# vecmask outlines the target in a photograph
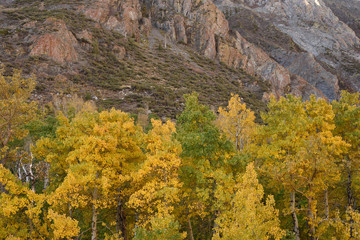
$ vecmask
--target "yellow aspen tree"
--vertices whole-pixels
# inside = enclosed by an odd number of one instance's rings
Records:
[[[280,240],[285,235],[285,231],[280,228],[280,222],[278,218],[279,211],[275,207],[275,202],[273,196],[269,195],[265,202],[263,202],[264,194],[264,190],[262,186],[258,181],[256,172],[253,163],[251,163],[247,166],[245,174],[238,180],[238,182],[235,187],[235,191],[231,203],[232,207],[227,210],[222,212],[216,220],[218,227],[214,236],[213,237],[214,240],[222,239],[226,240],[239,239],[271,239]]]
[[[349,207],[344,214],[341,214],[339,210],[336,211],[334,217],[330,220],[330,224],[334,229],[329,238],[329,239],[336,240],[343,240],[360,239],[360,215],[359,211],[355,210],[354,210],[350,207]]]
[[[181,240],[186,238],[186,232],[181,234],[181,228],[179,223],[176,219],[174,215],[169,213],[165,208],[162,208],[162,212],[156,212],[150,220],[149,223],[151,227],[150,229],[142,228],[138,228],[133,239],[134,240],[166,240],[170,239],[177,240]]]
[[[54,174],[60,174],[61,178],[54,178],[54,183],[50,182],[50,190],[52,184],[57,185],[49,197],[48,201],[53,208],[72,217],[73,212],[77,209],[83,209],[82,214],[89,210],[91,217],[91,239],[98,239],[98,225],[100,221],[109,229],[110,222],[106,223],[99,218],[99,210],[113,208],[121,202],[125,202],[129,189],[130,173],[143,158],[143,153],[140,147],[141,131],[135,126],[133,121],[128,114],[113,109],[101,112],[81,111],[71,120],[62,115],[59,116],[59,127],[56,132],[56,139],[42,139],[37,146],[38,155],[44,154],[45,158],[56,171],[50,170]]]
[[[346,189],[346,197],[339,196],[338,201],[345,201],[344,205],[351,209],[357,209],[357,202],[359,194],[359,184],[360,180],[357,173],[359,169],[360,165],[360,97],[360,93],[350,93],[343,91],[341,93],[341,98],[337,101],[333,101],[332,104],[335,115],[335,125],[334,134],[342,137],[349,145],[349,147],[343,155],[343,160],[340,165],[342,174],[343,184],[339,185],[340,189]],[[354,232],[351,227],[351,223],[349,223],[350,229],[350,237],[354,236]],[[348,213],[347,216],[351,216]]]
[[[12,76],[4,76],[4,70],[0,68],[0,145],[0,163],[10,168],[9,164],[18,159],[15,157],[16,153],[16,149],[9,149],[9,143],[15,139],[20,140],[27,136],[28,132],[26,129],[22,128],[25,124],[32,120],[36,117],[37,103],[34,101],[28,101],[34,88],[36,83],[34,78],[23,78],[20,71],[15,70]],[[0,190],[1,192],[1,185]]]
[[[252,142],[255,134],[256,126],[255,121],[255,117],[254,112],[246,108],[246,104],[241,101],[239,95],[234,95],[232,94],[227,106],[224,110],[221,106],[218,111],[219,113],[216,123],[219,129],[223,131],[227,137],[229,139],[233,142],[237,149],[240,152]]]
[[[35,87],[35,78],[23,78],[20,71],[14,71],[13,76],[4,76],[4,72],[1,68],[0,73],[0,171],[0,239],[45,239],[50,237],[54,231],[47,218],[47,212],[44,206],[46,199],[45,194],[36,194],[34,188],[33,182],[26,181],[31,185],[31,191],[28,185],[23,183],[11,172],[5,167],[11,167],[16,173],[21,172],[23,167],[26,178],[33,177],[32,161],[29,165],[29,169],[24,166],[25,163],[20,160],[20,155],[16,149],[9,149],[9,143],[15,140],[19,141],[25,138],[29,133],[24,126],[37,117],[37,103],[33,101],[29,101],[31,94]],[[76,236],[66,229],[67,233],[62,236],[66,238]],[[17,169],[9,164],[13,162],[17,162]],[[17,177],[22,178],[19,173]]]
[[[180,155],[181,151],[181,145],[173,137],[173,133],[176,131],[174,122],[168,121],[163,125],[160,120],[151,119],[151,123],[153,127],[144,139],[146,144],[146,159],[141,168],[133,174],[133,183],[138,190],[132,194],[129,200],[128,205],[136,210],[139,215],[137,226],[142,229],[138,231],[135,239],[139,239],[141,234],[145,234],[151,239],[183,239],[183,235],[179,231],[179,225],[173,216],[174,206],[180,201],[179,192],[182,185],[180,182],[178,174],[181,163]]]
[[[308,234],[312,240],[322,233],[316,233],[316,228],[321,220],[317,213],[317,201],[316,197],[318,193],[323,192],[336,183],[339,179],[339,169],[336,163],[336,158],[344,151],[347,146],[345,142],[339,137],[332,134],[333,129],[335,128],[334,119],[334,115],[331,105],[327,103],[324,99],[316,99],[313,95],[309,101],[303,102],[300,98],[294,97],[289,95],[287,98],[271,99],[268,113],[264,113],[262,117],[265,124],[262,128],[260,133],[262,140],[256,153],[259,159],[263,159],[262,167],[276,183],[280,183],[290,194],[290,212],[293,218],[294,227],[294,231],[296,239],[300,239],[300,232],[298,222],[296,204],[295,193],[299,194],[307,200],[306,219],[309,227]]]
[[[4,187],[4,192],[0,193],[0,239],[49,239],[47,238],[58,239],[75,237],[79,234],[79,229],[77,225],[77,221],[71,219],[50,209],[47,212],[44,206],[46,202],[46,196],[43,194],[37,194],[21,183],[11,172],[0,165],[0,182]],[[51,224],[51,220],[55,222],[55,224]],[[61,228],[61,233],[58,232]]]
[[[63,214],[59,214],[55,212],[51,209],[50,208],[47,217],[52,223],[51,224],[51,228],[53,229],[53,233],[51,237],[51,239],[57,239],[55,240],[62,239],[76,237],[78,236],[80,232],[80,228],[78,226],[78,221],[71,218]]]
[[[0,182],[3,186],[3,190],[0,194],[0,238],[4,239],[10,236],[19,237],[24,239],[30,237],[32,233],[31,228],[32,228],[31,223],[27,220],[27,216],[21,213],[31,204],[27,196],[30,190],[23,186],[22,186],[20,181],[16,179],[14,175],[2,165],[0,165]]]

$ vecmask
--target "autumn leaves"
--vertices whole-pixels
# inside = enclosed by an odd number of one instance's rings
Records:
[[[38,115],[36,104],[28,100],[35,81],[22,79],[18,73],[11,77],[1,76],[0,119],[1,138],[0,193],[0,239],[228,239],[340,239],[358,239],[360,215],[357,210],[359,180],[357,172],[359,168],[360,124],[360,103],[359,94],[342,93],[340,100],[330,103],[312,96],[307,102],[293,96],[278,99],[270,98],[268,109],[256,122],[254,113],[248,109],[237,95],[232,95],[227,108],[220,108],[217,114],[199,102],[197,94],[185,95],[185,108],[175,121],[150,120],[146,131],[128,114],[115,109],[98,112],[93,104],[75,98],[70,101],[57,100],[53,109]],[[32,143],[32,148],[23,147]]]

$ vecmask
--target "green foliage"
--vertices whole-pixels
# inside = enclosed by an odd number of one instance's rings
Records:
[[[136,229],[135,234],[133,240],[180,240],[185,239],[186,234],[182,233],[180,233],[180,226],[179,222],[175,220],[173,216],[167,215],[163,216],[162,215],[158,216],[155,216],[151,221],[152,228],[151,230],[147,230],[144,228],[140,228]]]
[[[194,93],[189,95],[184,96],[186,102],[184,112],[178,117],[176,138],[181,144],[183,150],[181,156],[183,160],[180,177],[184,184],[183,190],[185,205],[183,211],[188,214],[183,221],[191,221],[191,218],[197,216],[203,218],[207,216],[213,216],[219,209],[223,199],[219,200],[215,196],[216,191],[226,192],[231,184],[231,173],[227,161],[232,157],[233,149],[232,143],[224,137],[216,126],[214,122],[216,118],[215,114],[206,106],[199,104],[198,98],[198,94]],[[204,237],[209,237],[212,232],[206,232]],[[209,224],[214,221],[210,220]]]
[[[222,137],[219,130],[214,123],[216,116],[207,106],[199,104],[197,92],[189,95],[184,95],[185,101],[186,101],[184,110],[177,120],[178,130],[176,137],[181,143],[183,148],[182,157],[190,157],[196,160],[206,158],[210,163],[212,167],[220,166],[222,162],[214,160],[218,158],[217,153],[223,149],[226,151],[231,151],[232,146],[228,140]]]

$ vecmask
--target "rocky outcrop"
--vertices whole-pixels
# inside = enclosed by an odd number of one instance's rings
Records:
[[[325,3],[332,6],[334,10],[338,6],[346,4],[353,7],[356,0],[346,0],[342,1],[328,0],[289,0],[285,1],[269,0],[214,0],[214,2],[222,11],[227,13],[230,20],[234,19],[238,20],[242,17],[238,15],[239,9],[252,13],[255,17],[273,25],[275,29],[273,32],[280,31],[290,37],[296,48],[290,51],[289,49],[264,38],[260,41],[253,38],[258,28],[262,28],[254,24],[252,29],[247,26],[231,23],[230,26],[238,26],[234,29],[242,30],[249,33],[247,39],[257,44],[265,50],[273,58],[294,74],[297,74],[304,78],[308,83],[321,90],[328,98],[333,99],[337,97],[339,88],[338,79],[342,79],[342,86],[347,85],[349,89],[360,90],[360,70],[358,73],[349,71],[349,69],[354,69],[354,66],[360,66],[360,50],[359,52],[360,41],[352,29],[339,19]],[[353,9],[352,14],[359,16],[360,12]],[[331,71],[337,74],[336,76],[328,71]],[[282,36],[282,40],[287,39]],[[277,36],[272,34],[270,37]],[[349,19],[343,16],[343,19]]]
[[[218,50],[218,56],[220,60],[228,65],[236,68],[239,67],[251,74],[256,76],[260,76],[270,83],[272,92],[279,96],[283,95],[286,93],[291,93],[306,98],[312,94],[323,97],[324,95],[317,89],[312,86],[295,72],[292,72],[282,66],[268,56],[264,51],[250,43],[237,32],[235,34],[231,41],[219,41]]]
[[[177,0],[173,1],[165,0],[155,0],[152,6],[153,11],[152,16],[155,26],[167,32],[170,37],[175,40],[180,42],[184,42],[184,40],[194,46],[197,51],[209,58],[214,59],[216,56],[216,45],[215,36],[220,36],[225,37],[228,33],[229,29],[227,20],[221,11],[209,0],[200,1],[198,0]],[[185,29],[186,34],[184,36],[184,29]]]
[[[340,20],[348,25],[357,35],[360,39],[360,1],[358,0],[344,0],[340,1],[336,0],[323,0],[324,2]]]
[[[67,62],[76,62],[78,59],[78,55],[75,49],[77,42],[75,37],[68,29],[64,21],[58,19],[52,18],[48,18],[44,23],[44,31],[48,32],[38,37],[31,46],[30,56],[46,56],[55,61],[61,64],[65,64]]]
[[[229,31],[229,25],[223,13],[209,0],[200,1],[198,0],[177,0],[173,1],[165,0],[157,0],[151,7],[153,11],[152,15],[155,26],[164,30],[173,40],[190,44],[199,52],[210,59],[217,59],[234,68],[241,68],[252,75],[261,77],[266,81],[270,83],[272,92],[278,96],[284,95],[286,93],[294,93],[298,95],[303,95],[304,91],[299,88],[306,89],[318,96],[323,96],[322,94],[300,77],[296,76],[285,68],[272,59],[262,50],[249,42],[238,33]],[[296,80],[296,84],[291,83]]]
[[[101,23],[104,27],[118,32],[125,36],[134,37],[139,39],[141,33],[145,34],[145,35],[149,33],[151,29],[151,25],[149,25],[149,20],[142,17],[141,6],[138,0],[127,0],[123,1],[117,0],[93,0],[89,5],[81,7],[80,10],[86,16],[92,19],[97,22]]]
[[[93,37],[91,33],[87,30],[84,30],[80,32],[75,35],[78,40],[87,42],[88,43],[92,43],[93,39]]]
[[[219,60],[225,63],[230,66],[237,68],[239,67],[243,69],[252,75],[260,76],[269,82],[272,88],[272,92],[279,96],[284,94],[286,92],[286,88],[290,85],[291,81],[290,74],[287,70],[269,57],[265,52],[253,45],[247,41],[237,32],[235,33],[235,37],[229,37],[230,39],[224,41],[223,39],[219,40],[218,49],[218,54]]]
[[[339,91],[338,78],[334,75],[327,71],[319,64],[311,53],[284,53],[285,58],[281,59],[276,59],[291,72],[307,80],[307,82],[313,86],[318,89],[326,96],[331,100],[336,99],[337,95]]]
[[[176,15],[174,18],[174,33],[175,33],[173,38],[174,38],[179,42],[181,42],[187,44],[188,42],[186,34],[185,21],[183,17],[179,15]]]
[[[251,9],[264,17],[275,23],[278,28],[290,35],[297,44],[307,51],[316,56],[329,49],[334,50],[342,50],[351,48],[360,43],[354,32],[344,23],[338,19],[322,0],[289,0],[285,1],[271,0],[216,0],[215,2],[218,7],[224,10],[231,10],[235,11],[236,7],[251,7]]]

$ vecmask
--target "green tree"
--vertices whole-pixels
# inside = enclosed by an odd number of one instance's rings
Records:
[[[222,204],[215,197],[215,192],[220,186],[224,189],[231,186],[231,170],[227,162],[233,155],[233,148],[231,143],[219,131],[214,122],[216,118],[215,114],[207,107],[198,103],[198,94],[194,93],[193,94],[184,96],[186,103],[184,110],[177,120],[177,129],[176,138],[182,145],[182,152],[181,156],[183,160],[180,177],[184,185],[182,189],[183,195],[184,209],[182,209],[182,215],[187,217],[182,222],[188,222],[188,229],[190,240],[193,236],[191,222],[191,218],[196,217],[200,217],[202,222],[207,222],[211,229],[219,209]],[[202,238],[210,237],[212,233],[205,229]],[[222,200],[226,199],[230,202],[230,196],[223,196]]]

